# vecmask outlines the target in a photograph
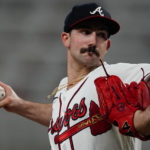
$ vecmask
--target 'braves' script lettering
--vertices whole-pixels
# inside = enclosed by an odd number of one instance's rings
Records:
[[[54,125],[53,123],[53,119],[51,122],[51,134],[54,134],[54,132],[60,132],[63,126],[68,126],[68,125],[70,121],[70,119],[74,120],[78,120],[77,119],[82,117],[86,114],[87,110],[85,103],[85,98],[83,98],[80,103],[78,106],[78,104],[74,104],[73,108],[71,109],[69,108],[66,112],[64,116],[65,117],[60,117],[60,118],[58,117]]]

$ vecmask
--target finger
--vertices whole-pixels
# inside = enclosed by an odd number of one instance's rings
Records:
[[[12,90],[11,87],[4,83],[0,81],[0,86],[1,86],[5,89],[6,95],[7,96],[11,94],[12,94]]]
[[[0,101],[0,108],[1,108],[9,104],[10,100],[9,98],[5,98],[5,99]]]
[[[4,87],[8,85],[6,84],[1,81],[0,82],[0,86]]]

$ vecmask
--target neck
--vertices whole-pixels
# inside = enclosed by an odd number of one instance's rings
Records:
[[[68,78],[68,86],[67,88],[69,89],[73,87],[74,86],[79,82],[88,74],[93,70],[96,68],[88,68],[85,66],[80,64],[74,63],[68,63],[67,70],[68,70],[67,74]]]

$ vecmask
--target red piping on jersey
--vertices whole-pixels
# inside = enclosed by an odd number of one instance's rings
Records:
[[[77,90],[73,95],[70,100],[67,106],[66,111],[66,113],[71,102],[74,97],[78,92],[84,84],[88,78],[87,77]]]
[[[62,103],[61,99],[61,95],[60,93],[59,100],[60,105],[59,114],[59,118],[60,120],[61,113]],[[60,143],[58,143],[58,146],[59,150],[61,150]],[[59,131],[57,131],[58,136],[59,135]]]
[[[67,113],[70,104],[73,99],[78,92],[87,80],[89,78],[87,77],[80,86],[77,90],[73,95],[69,101],[67,106],[66,111]],[[61,100],[61,93],[59,99],[60,105],[59,114],[59,118],[60,120],[61,112],[62,103]],[[74,150],[73,141],[72,140],[72,136],[70,136],[69,139],[71,147],[71,150]],[[61,142],[56,143],[58,144],[59,150],[61,150],[60,143]],[[63,126],[65,118],[64,116],[62,123],[62,127]],[[67,127],[69,131],[70,128],[69,123]],[[59,131],[58,131],[56,136],[59,136]],[[53,127],[49,128],[52,129],[52,128]]]
[[[66,109],[66,113],[68,110],[69,106],[71,102],[74,97],[78,92],[84,84],[88,78],[87,77],[84,81],[73,95],[70,100]],[[74,150],[73,141],[72,140],[72,136],[70,137],[69,138],[71,146],[71,149]],[[68,131],[70,127],[68,123]],[[64,121],[63,120],[63,122],[64,122]]]

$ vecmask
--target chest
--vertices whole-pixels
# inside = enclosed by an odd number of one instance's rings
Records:
[[[98,109],[99,105],[98,99],[94,83],[89,85],[88,84],[88,79],[85,79],[83,82],[76,87],[66,92],[67,91],[63,91],[58,94],[56,99],[53,104],[53,112],[52,119],[53,117],[53,122],[57,122],[59,120],[60,123],[61,121],[62,127],[72,126],[78,122],[79,122],[88,117],[89,117],[91,109],[94,109],[96,106]]]
[[[78,136],[80,132],[87,132],[87,128],[91,136],[95,136],[99,134],[101,134],[105,132],[111,128],[111,125],[104,121],[99,112],[99,103],[97,94],[95,86],[93,81],[90,85],[87,78],[80,85],[75,88],[70,90],[69,92],[61,92],[57,95],[56,99],[53,104],[53,110],[52,119],[50,125],[49,134],[54,137],[54,140],[55,144],[61,143],[68,139],[69,139],[75,136]]]

